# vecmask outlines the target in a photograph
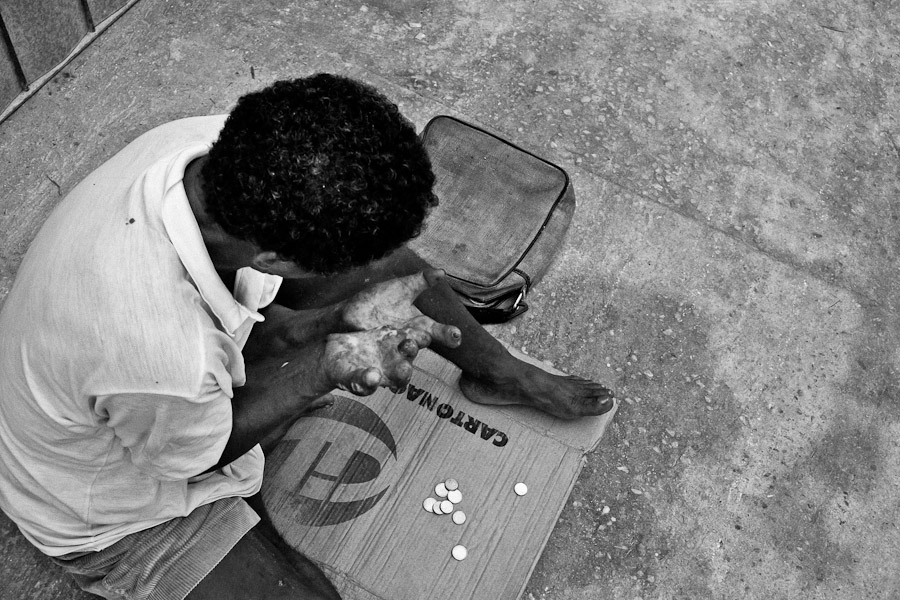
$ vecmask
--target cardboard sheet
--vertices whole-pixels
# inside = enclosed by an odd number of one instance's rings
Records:
[[[470,403],[458,389],[459,369],[428,350],[417,358],[410,387],[399,395],[384,389],[366,399],[335,393],[335,406],[298,421],[267,460],[262,498],[277,530],[290,545],[321,566],[347,600],[491,599],[514,600],[521,594],[583,465],[584,454],[596,446],[615,411],[568,423],[522,407],[491,407]],[[467,522],[457,526],[449,516],[425,512],[422,501],[435,496],[435,485],[449,478],[457,479],[463,499],[454,509],[465,511]],[[451,549],[459,543],[468,549],[468,558],[459,562],[451,556]],[[515,495],[513,486],[524,481],[530,491],[524,496]]]

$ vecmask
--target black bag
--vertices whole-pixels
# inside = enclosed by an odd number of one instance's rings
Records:
[[[524,300],[532,287],[537,284],[552,262],[570,224],[575,208],[575,196],[567,174],[563,169],[488,132],[449,116],[437,116],[428,123],[422,134],[436,179],[435,192],[441,202],[428,218],[425,231],[409,245],[433,266],[444,269],[453,288],[476,319],[482,323],[502,323],[524,313],[528,307]]]

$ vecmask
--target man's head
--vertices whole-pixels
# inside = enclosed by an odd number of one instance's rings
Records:
[[[412,125],[386,97],[367,85],[339,76],[320,74],[308,78],[280,82],[241,98],[227,120],[201,171],[207,212],[230,236],[250,242],[313,273],[336,273],[377,260],[419,234],[427,211],[438,202],[433,192],[434,177],[428,157]]]

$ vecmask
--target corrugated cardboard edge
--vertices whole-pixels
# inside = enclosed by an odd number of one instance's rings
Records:
[[[607,426],[612,420],[618,408],[618,401],[614,400],[613,408],[599,417],[588,417],[589,428],[582,427],[575,421],[571,427],[584,431],[589,431],[588,436],[593,439],[586,447],[579,446],[583,453],[580,466],[574,473],[566,493],[566,499],[570,496],[579,478],[586,461],[586,454],[596,449],[605,434]],[[507,416],[527,426],[560,443],[571,445],[569,441],[562,439],[555,429],[548,424],[546,427],[535,427],[534,418],[524,420],[520,418],[521,412],[503,409]],[[565,375],[565,373],[534,357],[525,354],[508,345],[504,344],[509,352],[517,358],[544,370],[559,375]],[[554,530],[554,526],[540,545],[540,550],[518,593],[518,597],[521,598]],[[554,517],[554,523],[558,522],[567,503],[562,503]],[[558,426],[559,420],[554,418]]]
[[[320,567],[334,587],[341,590],[341,600],[385,600],[381,597],[373,593],[368,589],[358,580],[319,561],[313,561],[316,565]]]
[[[527,575],[522,584],[517,597],[521,598],[540,559],[553,532],[566,505],[566,501],[560,505],[558,510],[554,517],[554,525],[540,544],[540,550]],[[574,474],[566,493],[566,499],[568,499],[575,485],[586,462],[586,457],[583,455],[581,459],[581,464]]]

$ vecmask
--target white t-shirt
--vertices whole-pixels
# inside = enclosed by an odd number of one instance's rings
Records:
[[[128,534],[145,529],[224,497],[253,495],[260,488],[264,459],[259,445],[224,469],[199,475],[217,463],[231,433],[233,389],[246,382],[242,350],[253,324],[263,319],[257,311],[273,300],[282,279],[246,268],[238,272],[234,295],[220,280],[209,257],[182,185],[184,170],[193,159],[206,154],[224,122],[224,115],[177,120],[142,135],[81,182],[56,208],[32,243],[0,312],[0,506],[39,549],[50,556],[103,549]]]

